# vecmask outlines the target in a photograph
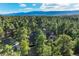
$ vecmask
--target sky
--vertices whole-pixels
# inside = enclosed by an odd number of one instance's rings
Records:
[[[24,12],[37,11],[44,11],[42,12],[51,11],[68,11],[72,10],[70,11],[75,10],[79,10],[79,3],[78,2],[66,3],[60,3],[56,2],[54,3],[0,3],[0,14],[6,14],[13,13]]]
[[[65,4],[72,3],[79,3],[79,0],[0,0],[0,3],[57,3],[61,4],[61,3]]]

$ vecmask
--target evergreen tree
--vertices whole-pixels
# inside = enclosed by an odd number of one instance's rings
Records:
[[[73,46],[74,41],[71,40],[73,39],[69,36],[64,34],[63,35],[59,35],[59,36],[55,43],[57,48],[58,48],[59,52],[60,50],[61,55],[68,56],[69,55],[73,55],[73,48],[74,44]]]

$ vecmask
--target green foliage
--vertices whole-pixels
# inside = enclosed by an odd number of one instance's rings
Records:
[[[2,27],[0,27],[0,37],[4,37],[4,31]]]
[[[22,55],[28,55],[29,49],[30,49],[29,46],[29,41],[27,40],[22,40],[21,43],[21,51]]]
[[[46,37],[42,31],[40,30],[38,30],[38,33],[36,37],[36,47],[37,51],[36,49],[38,55],[41,55],[43,52],[44,44],[45,46]]]
[[[60,55],[58,56],[65,55],[63,56],[70,55],[79,55],[79,50],[78,52],[79,48],[79,16],[75,15],[77,16],[0,16],[0,55],[6,56],[4,55],[18,56],[23,55],[21,56],[28,55],[34,55],[45,56],[49,56],[53,55],[56,56]],[[19,43],[16,43],[17,42]]]
[[[1,26],[0,29],[0,33],[3,33],[3,30]]]
[[[43,47],[43,51],[41,55],[46,56],[51,56],[52,51],[52,47],[47,45],[44,45]]]
[[[19,32],[20,32],[20,39],[21,37],[20,41],[21,40],[20,44],[21,48],[21,55],[28,55],[29,49],[30,49],[29,44],[28,36],[28,32],[26,28],[22,27]]]
[[[44,44],[46,40],[46,36],[44,34],[41,30],[38,30],[38,35],[37,33],[36,39],[37,45],[40,44],[44,45],[42,44]]]
[[[12,50],[13,52],[12,47],[12,45],[5,45],[3,49],[5,49],[1,52],[5,55],[8,56],[9,55],[13,55]]]
[[[69,55],[73,55],[73,52],[72,48],[73,50],[73,45],[72,38],[70,36],[63,34],[64,35],[59,35],[59,36],[55,43],[58,48],[59,52],[60,50],[61,55],[65,55],[65,56]]]

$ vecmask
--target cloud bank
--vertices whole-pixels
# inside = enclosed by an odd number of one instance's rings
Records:
[[[64,11],[75,10],[79,10],[79,4],[77,3],[65,4],[61,4],[53,3],[55,4],[51,3],[49,4],[42,4],[42,6],[40,8],[41,11]]]

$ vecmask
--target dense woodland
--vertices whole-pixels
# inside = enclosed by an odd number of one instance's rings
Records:
[[[0,16],[0,55],[3,56],[74,56],[72,55],[78,56],[79,54],[79,16],[75,15],[77,16]]]

